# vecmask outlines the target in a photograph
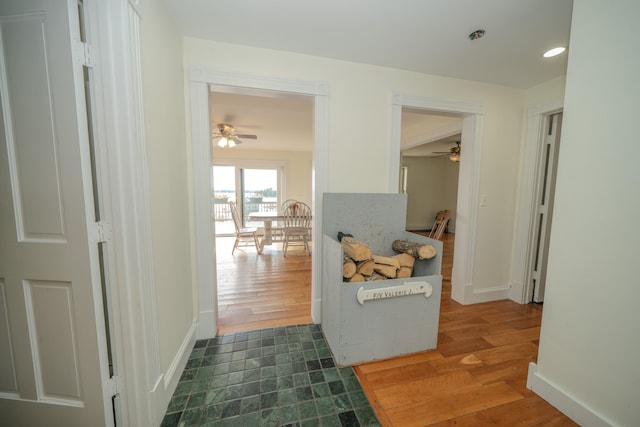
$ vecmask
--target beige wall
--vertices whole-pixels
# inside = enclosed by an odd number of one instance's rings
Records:
[[[524,99],[524,91],[500,86],[408,72],[399,70],[296,54],[207,41],[187,37],[184,41],[184,63],[186,71],[195,66],[218,71],[309,81],[325,82],[329,85],[328,192],[384,192],[388,190],[389,174],[398,172],[388,170],[390,151],[390,107],[392,94],[397,93],[482,104],[486,110],[483,133],[483,149],[479,193],[487,195],[487,206],[480,209],[478,222],[477,251],[473,284],[476,289],[508,286],[510,261],[514,224],[514,216]],[[189,103],[189,90],[185,95]]]
[[[565,105],[547,280],[537,373],[571,400],[581,403],[612,426],[640,426],[640,367],[637,356],[640,352],[639,326],[640,322],[640,290],[638,269],[640,225],[639,169],[640,99],[640,58],[638,54],[637,35],[640,3],[635,0],[621,0],[614,3],[595,1],[574,1],[565,101]],[[609,212],[621,226],[597,231]]]
[[[141,45],[145,127],[149,169],[150,203],[152,224],[153,256],[157,300],[161,367],[166,372],[177,353],[194,319],[192,267],[191,263],[190,222],[187,192],[187,157],[184,121],[177,118],[184,117],[184,102],[182,60],[182,36],[173,25],[161,3],[148,1],[144,5],[144,15],[141,26]]]
[[[525,105],[529,107],[542,106],[552,103],[559,102],[564,98],[565,84],[566,76],[561,76],[528,89],[525,94]]]
[[[212,155],[214,162],[223,162],[227,160],[262,161],[277,161],[285,163],[287,172],[285,186],[282,197],[282,201],[292,198],[311,205],[312,201],[312,153],[299,151],[272,151],[250,150],[239,150],[214,148]]]
[[[452,216],[447,229],[451,232],[455,231],[455,218],[457,202],[458,184],[459,163],[450,161],[447,156],[437,158],[417,157],[403,157],[402,166],[408,167],[407,191],[408,195],[407,210],[407,228],[411,230],[422,230],[431,228],[437,212],[446,209],[450,210]]]

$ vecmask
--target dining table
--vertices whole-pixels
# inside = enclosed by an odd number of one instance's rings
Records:
[[[284,220],[284,216],[282,213],[274,212],[253,212],[248,215],[248,219],[252,221],[262,221],[264,225],[264,235],[261,241],[261,250],[267,245],[271,245],[275,241],[279,241],[276,235],[274,239],[274,234],[273,221],[280,221]]]
[[[261,247],[260,250],[264,249],[264,246],[271,245],[275,242],[279,242],[282,241],[283,237],[282,233],[277,233],[277,231],[281,231],[281,229],[277,229],[273,227],[274,221],[283,221],[285,217],[283,213],[275,212],[253,212],[248,214],[248,219],[252,221],[262,221],[264,225],[264,235],[260,243]]]

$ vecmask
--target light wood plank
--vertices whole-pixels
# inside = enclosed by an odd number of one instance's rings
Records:
[[[540,327],[534,327],[526,329],[513,332],[504,333],[500,334],[483,336],[484,339],[490,343],[495,346],[499,346],[535,340],[539,339],[540,331]]]
[[[447,374],[425,378],[381,388],[376,389],[375,393],[378,400],[382,406],[388,410],[409,404],[417,403],[430,397],[434,397],[440,394],[454,389],[459,391],[468,388],[477,388],[479,385],[478,381],[468,371],[456,371]]]
[[[391,359],[373,362],[358,366],[362,374],[367,374],[381,370],[386,370],[418,363],[430,361],[434,360],[443,359],[442,354],[437,351],[429,351]]]
[[[293,250],[290,256],[284,258],[280,243],[265,247],[262,255],[258,255],[254,248],[239,248],[231,255],[234,238],[218,237],[216,241],[216,261],[218,284],[218,317],[219,324],[218,333],[222,334],[282,326],[311,323],[311,257],[306,253],[302,256],[294,256]]]
[[[522,396],[505,383],[498,383],[485,386],[479,386],[457,392],[447,392],[428,397],[420,402],[391,409],[386,411],[393,426],[423,426],[466,415],[478,411],[523,399]]]

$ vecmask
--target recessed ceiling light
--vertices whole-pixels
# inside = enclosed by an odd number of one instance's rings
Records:
[[[555,56],[556,56],[562,53],[566,50],[565,47],[557,47],[552,49],[551,49],[544,53],[543,55],[545,58],[549,58]]]

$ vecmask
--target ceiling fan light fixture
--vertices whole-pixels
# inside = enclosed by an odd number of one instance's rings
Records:
[[[233,126],[223,123],[215,125],[219,131],[212,131],[212,144],[215,139],[219,137],[217,144],[221,149],[227,147],[232,148],[242,143],[244,138],[253,140],[257,139],[257,135],[247,134],[237,134]]]
[[[449,156],[449,159],[453,162],[459,162],[460,160],[460,155],[458,153],[452,154],[454,155]]]
[[[547,51],[543,54],[543,57],[548,58],[553,57],[559,55],[565,51],[566,49],[565,47],[559,46],[561,47],[556,47],[551,49]]]

